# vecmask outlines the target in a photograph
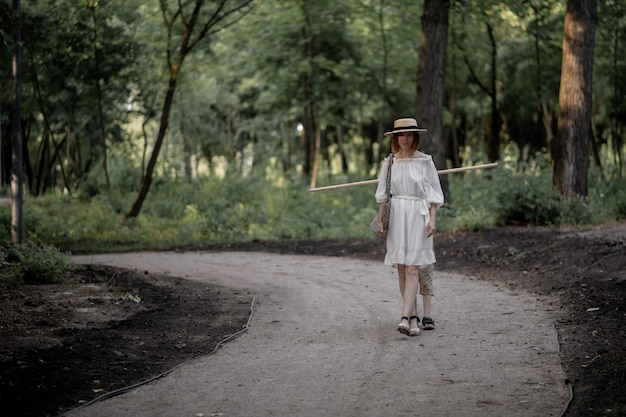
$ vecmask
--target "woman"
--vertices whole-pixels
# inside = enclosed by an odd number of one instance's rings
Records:
[[[428,131],[419,127],[415,119],[409,118],[395,119],[393,130],[384,134],[392,137],[391,147],[393,155],[385,159],[378,182],[375,198],[379,205],[378,235],[386,238],[387,252],[383,263],[397,267],[400,290],[402,297],[402,318],[396,329],[405,335],[414,336],[420,335],[419,320],[417,313],[417,296],[418,286],[423,298],[424,317],[423,322],[424,329],[434,329],[434,322],[430,316],[432,293],[432,271],[436,261],[433,245],[433,235],[436,230],[436,219],[437,209],[443,204],[444,199],[438,175],[431,156],[418,151],[420,140],[419,133]],[[391,163],[391,157],[393,161],[391,168],[391,206],[388,230],[383,230],[382,215],[382,204],[386,199],[386,180],[387,164]]]

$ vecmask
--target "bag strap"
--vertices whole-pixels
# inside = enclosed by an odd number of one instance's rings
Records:
[[[387,196],[387,198],[391,198],[391,166],[393,163],[393,153],[390,153],[389,156],[390,160],[388,165],[387,168],[386,187],[386,191],[385,192]]]

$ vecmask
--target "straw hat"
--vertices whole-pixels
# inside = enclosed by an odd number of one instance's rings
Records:
[[[398,133],[407,132],[427,132],[427,129],[418,127],[417,121],[412,118],[401,118],[394,121],[394,127],[392,131],[383,133],[386,136],[391,136]]]

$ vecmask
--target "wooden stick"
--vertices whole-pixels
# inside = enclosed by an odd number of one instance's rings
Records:
[[[494,163],[484,164],[474,166],[453,168],[442,170],[437,171],[439,175],[442,175],[450,173],[454,173],[472,170],[483,169],[487,169],[494,168],[498,166],[497,162]]]
[[[314,188],[310,188],[308,192],[314,192],[335,189],[366,185],[375,184],[378,182],[378,179],[374,179],[372,180],[368,180],[356,182],[333,185]],[[493,163],[464,167],[454,168],[436,171],[440,175],[445,175],[445,174],[461,172],[480,169],[487,169],[497,167],[499,163],[495,162],[497,163]]]

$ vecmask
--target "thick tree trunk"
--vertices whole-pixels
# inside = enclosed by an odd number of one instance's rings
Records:
[[[566,199],[578,196],[587,196],[588,190],[587,176],[588,168],[588,147],[591,123],[592,83],[594,41],[597,18],[597,0],[568,0],[564,26],[562,69],[559,102],[560,110],[555,145],[553,181]]]
[[[437,169],[446,169],[445,142],[443,132],[443,110],[445,65],[447,46],[447,36],[450,4],[449,0],[426,0],[422,17],[422,31],[420,39],[419,60],[417,75],[416,118],[419,124],[427,128],[429,132],[421,137],[421,147],[426,152],[431,154]],[[451,200],[447,176],[441,176],[441,183],[446,202]]]

